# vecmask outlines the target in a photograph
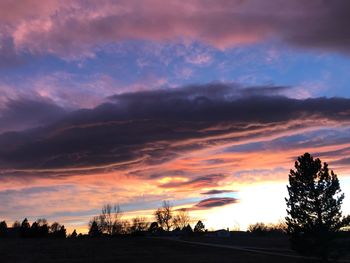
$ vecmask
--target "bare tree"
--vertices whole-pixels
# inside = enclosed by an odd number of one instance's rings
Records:
[[[127,220],[121,220],[120,223],[121,228],[120,226],[120,228],[121,230],[119,234],[129,234],[131,230],[131,225],[129,221]]]
[[[102,207],[101,214],[92,218],[89,223],[89,227],[90,229],[94,221],[95,222],[96,222],[98,228],[101,233],[104,233],[110,235],[118,234],[122,233],[122,230],[123,226],[121,218],[122,218],[122,213],[119,205],[115,205],[107,204]]]
[[[162,207],[157,209],[154,213],[154,215],[160,227],[165,228],[168,232],[172,226],[172,220],[173,216],[172,207],[171,207],[169,202],[167,201],[163,201],[162,206]]]
[[[191,220],[189,215],[188,211],[184,210],[179,210],[175,216],[173,218],[173,224],[175,228],[179,228],[182,229],[189,225]]]
[[[132,219],[132,223],[131,230],[133,232],[140,232],[147,231],[149,227],[149,223],[145,217],[136,217]]]
[[[47,219],[43,218],[40,218],[36,220],[37,223],[39,227],[41,227],[45,225],[48,225]]]
[[[118,224],[121,218],[121,210],[119,206],[120,205],[115,205],[107,204],[103,206],[101,213],[99,217],[99,221],[101,225],[101,230],[106,233],[110,235],[114,234],[115,226],[117,224]]]

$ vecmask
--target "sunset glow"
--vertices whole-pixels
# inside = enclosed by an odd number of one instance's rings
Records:
[[[177,209],[186,208],[194,221],[202,220],[208,229],[246,229],[248,225],[257,222],[274,223],[285,218],[288,174],[297,157],[307,152],[328,163],[338,176],[345,196],[343,208],[344,215],[350,213],[350,50],[349,42],[350,2],[260,0],[148,0],[86,1],[32,0],[14,1],[0,0],[0,219],[12,222],[26,217],[31,221],[42,218],[63,223],[70,233],[73,229],[86,234],[89,220],[107,203],[119,204],[126,219],[142,215],[154,222],[153,213],[166,199]]]

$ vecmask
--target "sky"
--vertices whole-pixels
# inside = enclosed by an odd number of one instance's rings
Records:
[[[65,224],[68,230],[86,231],[89,219],[96,215],[105,203],[119,203],[126,219],[140,214],[152,220],[152,212],[166,199],[177,209],[186,207],[194,221],[201,219],[208,229],[230,228],[244,230],[249,224],[257,222],[277,222],[285,217],[288,175],[297,157],[307,152],[326,161],[338,176],[345,196],[343,214],[350,214],[350,73],[350,2],[346,0],[291,0],[166,0],[79,0],[75,1],[55,0],[0,0],[0,218],[10,222],[27,217],[32,221],[42,217]]]

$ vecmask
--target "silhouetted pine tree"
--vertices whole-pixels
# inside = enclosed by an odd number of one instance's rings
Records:
[[[308,152],[299,157],[295,164],[295,170],[290,170],[288,191],[289,195],[289,199],[286,198],[288,216],[286,217],[286,221],[291,242],[292,248],[303,254],[314,254],[320,256],[325,259],[328,258],[329,249],[337,231],[346,224],[348,223],[348,218],[342,218],[341,205],[345,195],[341,191],[338,179],[334,172],[329,170],[327,163],[321,164],[320,158],[314,159]]]
[[[203,232],[205,231],[205,227],[201,220],[199,220],[196,224],[194,228],[194,232]]]
[[[27,218],[26,218],[22,221],[20,229],[20,236],[23,237],[30,237],[30,225]]]
[[[188,224],[187,226],[182,229],[183,233],[186,235],[191,235],[193,232],[192,227]]]
[[[96,221],[93,221],[90,227],[89,232],[89,236],[92,237],[97,237],[101,236],[101,232]]]
[[[77,233],[75,229],[74,230],[70,236],[70,238],[77,238]]]

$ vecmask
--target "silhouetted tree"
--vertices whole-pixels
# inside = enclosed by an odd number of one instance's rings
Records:
[[[7,237],[8,229],[7,225],[5,221],[1,221],[0,224],[0,237]]]
[[[167,201],[163,201],[162,206],[162,207],[157,209],[154,214],[159,226],[167,231],[169,231],[172,226],[172,218],[173,216],[172,207],[171,207],[169,202]]]
[[[57,234],[57,237],[60,238],[66,238],[66,230],[64,225],[63,224]]]
[[[89,227],[94,222],[96,222],[100,232],[104,234],[111,235],[121,234],[124,230],[123,229],[122,213],[120,208],[119,205],[115,205],[107,204],[102,207],[101,214],[97,216],[93,217],[93,218],[89,223]]]
[[[21,223],[20,222],[16,220],[12,225],[12,228],[20,228],[21,227]]]
[[[116,226],[120,224],[121,216],[121,210],[119,206],[120,205],[115,205],[107,204],[103,206],[101,213],[99,217],[100,228],[102,232],[110,235],[115,234],[116,234],[117,227]]]
[[[32,224],[30,231],[30,236],[33,237],[47,237],[49,232],[49,228],[47,224],[47,220],[45,219],[38,219],[37,221]]]
[[[321,164],[320,158],[314,159],[308,152],[299,157],[295,163],[295,170],[290,170],[289,179],[289,186],[287,186],[289,197],[286,201],[288,207],[286,221],[288,227],[287,231],[290,236],[292,248],[304,254],[316,254],[327,260],[331,242],[335,236],[334,234],[341,229],[344,225],[349,223],[349,217],[345,218],[342,217],[341,206],[344,196],[341,191],[338,179],[335,173],[329,170],[327,163]]]
[[[47,219],[43,218],[40,218],[35,221],[38,223],[39,227],[43,226],[44,225],[48,225]]]
[[[205,227],[201,220],[199,220],[196,224],[194,228],[194,232],[199,233],[199,232],[203,232],[205,231]]]
[[[58,222],[55,222],[51,224],[50,229],[50,233],[52,234],[58,232],[60,230],[61,226]]]
[[[77,238],[77,233],[75,229],[73,229],[75,230],[71,233],[70,238]]]
[[[147,231],[147,230],[149,227],[149,223],[148,223],[146,218],[144,217],[136,217],[132,219],[131,233],[132,232],[142,232]]]
[[[102,233],[101,232],[96,221],[94,221],[90,224],[90,228],[88,233],[90,237],[100,237]]]
[[[192,228],[189,224],[182,229],[182,230],[185,235],[191,235],[193,232]]]
[[[264,223],[260,222],[257,223],[249,225],[247,229],[248,231],[249,232],[254,234],[261,235],[266,234],[268,231],[268,227]]]
[[[66,238],[66,230],[64,226],[64,225],[59,224],[58,222],[53,222],[50,228],[50,236],[56,238]]]
[[[127,220],[121,220],[120,223],[120,230],[114,234],[130,234],[131,232],[131,225],[129,221]]]
[[[25,218],[22,222],[20,228],[20,236],[23,237],[29,237],[30,235],[30,228],[31,228],[27,218]]]
[[[191,220],[188,211],[184,210],[179,210],[173,217],[173,224],[174,228],[178,228],[182,229],[186,227],[190,222]]]
[[[283,220],[279,220],[277,223],[273,224],[269,224],[268,227],[270,232],[278,233],[282,234],[286,234],[287,232],[287,227],[288,229],[286,222]]]
[[[156,233],[158,231],[159,227],[157,222],[152,222],[149,228],[149,232],[152,233]]]
[[[30,227],[30,232],[29,236],[32,237],[39,237],[39,227],[37,222],[33,222],[31,228]]]

